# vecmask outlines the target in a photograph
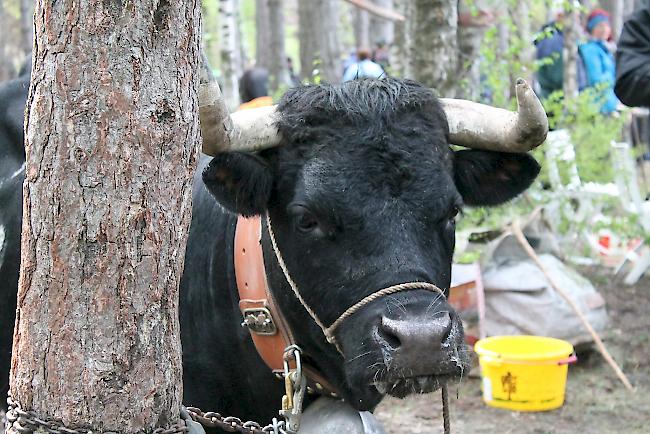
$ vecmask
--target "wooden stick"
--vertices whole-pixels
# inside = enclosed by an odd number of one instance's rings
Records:
[[[513,233],[526,252],[541,270],[555,291],[569,304],[593,338],[600,352],[605,359],[625,386],[629,390],[634,392],[634,388],[629,381],[618,365],[614,360],[604,345],[601,339],[579,308],[563,289],[557,284],[526,239],[519,225],[518,221],[515,220],[511,225],[511,229]]]

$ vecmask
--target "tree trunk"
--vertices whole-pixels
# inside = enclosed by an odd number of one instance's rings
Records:
[[[356,48],[359,49],[361,48],[366,50],[370,50],[370,19],[369,14],[367,11],[354,7],[353,10],[353,15],[354,31]]]
[[[9,57],[7,52],[7,36],[5,30],[0,33],[0,81],[4,81],[10,79],[13,75],[13,68],[11,67],[12,63],[10,62]],[[7,29],[6,17],[7,17],[4,6],[4,0],[0,0],[0,28]]]
[[[500,60],[507,59],[510,46],[510,27],[505,20],[500,20],[497,25],[497,29],[498,59]],[[496,104],[499,106],[504,106],[512,97],[512,90],[511,86],[504,86],[503,88],[502,95],[493,95],[493,102],[499,101],[501,96],[503,99],[501,104]]]
[[[389,45],[393,43],[394,37],[394,22],[390,20],[380,18],[373,15],[374,16],[370,16],[369,32],[369,36],[371,47],[376,46],[380,41]],[[373,0],[373,3],[377,4],[377,5],[387,9],[393,9],[393,0]]]
[[[270,61],[269,65],[270,85],[271,94],[274,94],[282,86],[287,86],[289,82],[284,41],[283,4],[283,0],[268,0],[270,36]]]
[[[533,83],[533,70],[535,58],[535,52],[531,27],[530,10],[530,0],[518,0],[511,15],[518,39],[521,41],[521,49],[517,54],[517,59],[520,65],[520,71],[516,71],[517,75],[526,79],[528,83]],[[514,89],[517,77],[512,77],[510,87]]]
[[[220,81],[223,85],[223,95],[229,109],[233,110],[239,105],[240,101],[238,86],[238,81],[243,72],[242,53],[238,27],[239,22],[238,17],[238,0],[220,0],[220,22],[221,66],[222,78]]]
[[[412,29],[412,37],[413,43],[410,49],[415,77],[417,81],[438,91],[441,96],[448,97],[454,97],[456,84],[456,73],[458,69],[457,24],[458,17],[456,1],[442,0],[415,0],[414,21]]]
[[[339,26],[338,6],[339,4],[338,0],[319,0],[322,19],[319,22],[320,25],[318,29],[317,35],[319,42],[319,48],[321,64],[322,76],[324,80],[330,83],[336,83],[340,82],[342,77],[341,52],[337,30]]]
[[[314,74],[315,67],[314,63],[317,46],[316,36],[313,28],[308,27],[318,19],[314,16],[318,14],[315,8],[307,4],[303,1],[297,1],[298,20],[299,22],[298,30],[300,67],[300,75],[301,79],[311,80]]]
[[[33,24],[34,4],[34,0],[20,0],[20,18],[21,40],[21,47],[25,56],[32,52],[33,40]]]
[[[396,23],[394,29],[394,42],[391,48],[391,71],[393,75],[405,78],[414,78],[412,67],[411,51],[412,43],[412,29],[414,17],[414,9],[413,0],[395,0],[395,6],[396,11],[405,17],[405,21]]]
[[[239,53],[238,58],[239,64],[237,65],[237,69],[240,77],[249,65],[249,59],[248,52],[245,39],[244,38],[242,30],[242,19],[239,0],[236,0],[235,4],[236,30],[236,45]]]
[[[564,75],[563,78],[563,90],[566,98],[572,98],[578,95],[578,84],[577,71],[579,27],[580,26],[579,17],[579,8],[574,6],[570,6],[566,13],[566,18],[564,21],[564,27],[563,31],[564,37],[563,60]]]
[[[271,38],[269,24],[269,13],[268,0],[256,0],[255,18],[256,30],[256,66],[264,68],[269,68],[270,60],[270,49],[269,45]]]
[[[300,51],[301,67],[301,76],[308,79],[312,78],[314,70],[317,69],[319,78],[331,83],[337,83],[341,81],[342,71],[342,66],[340,62],[340,47],[337,33],[338,23],[338,0],[315,0],[308,1],[298,1]],[[316,68],[314,62],[318,63]]]
[[[41,419],[61,419],[67,427],[126,433],[146,432],[175,423],[179,418],[182,391],[178,309],[178,291],[191,212],[192,177],[200,150],[197,97],[200,27],[200,1],[143,0],[139,2],[39,1],[36,8],[35,68],[28,102],[21,271],[11,376],[11,394],[22,409],[34,411]],[[16,425],[7,432],[18,433]]]

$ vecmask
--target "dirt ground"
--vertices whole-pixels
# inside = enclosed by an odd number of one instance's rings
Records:
[[[609,268],[590,268],[579,270],[592,281],[606,299],[610,322],[609,330],[602,336],[610,352],[636,388],[635,394],[628,392],[599,353],[594,351],[580,354],[578,363],[569,367],[565,406],[553,411],[532,413],[515,412],[488,407],[482,402],[479,378],[467,378],[458,386],[449,387],[452,434],[494,433],[567,434],[583,433],[612,434],[650,433],[650,276],[646,275],[634,287],[625,286],[613,277]],[[415,396],[402,400],[392,398],[384,400],[376,412],[389,434],[416,434],[443,433],[440,392],[431,394]]]

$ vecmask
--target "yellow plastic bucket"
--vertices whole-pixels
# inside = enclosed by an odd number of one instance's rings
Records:
[[[474,348],[479,357],[481,371],[483,399],[486,404],[490,406],[520,411],[544,411],[561,407],[564,401],[568,364],[576,361],[573,347],[569,342],[552,338],[536,336],[497,336],[479,340]]]

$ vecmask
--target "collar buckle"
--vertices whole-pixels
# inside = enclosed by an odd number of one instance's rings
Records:
[[[269,309],[265,307],[257,307],[253,308],[245,308],[242,312],[244,319],[240,326],[247,327],[251,333],[268,336],[276,334],[278,330]]]

